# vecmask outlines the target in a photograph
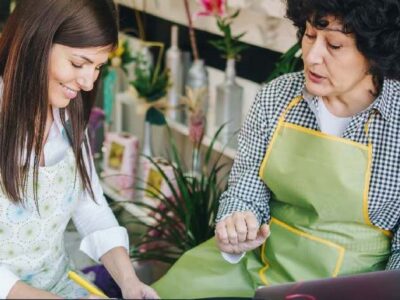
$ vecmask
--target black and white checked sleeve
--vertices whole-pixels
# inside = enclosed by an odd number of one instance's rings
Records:
[[[394,233],[394,235],[392,241],[391,255],[387,264],[386,269],[400,269],[400,231],[399,226],[397,226],[397,230]]]
[[[239,145],[236,157],[229,177],[228,188],[221,196],[219,210],[217,215],[216,222],[220,221],[223,217],[231,214],[235,212],[250,211],[254,213],[260,225],[269,219],[269,209],[268,204],[270,196],[270,192],[259,176],[259,171],[263,158],[265,154],[268,141],[268,118],[267,107],[268,95],[267,88],[265,87],[259,91],[241,130],[238,137]]]

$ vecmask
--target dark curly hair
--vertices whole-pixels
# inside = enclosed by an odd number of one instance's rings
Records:
[[[354,34],[357,48],[366,58],[370,63],[370,73],[376,78],[383,79],[384,77],[397,80],[400,80],[400,0],[286,0],[287,4],[287,8],[286,15],[298,29],[298,38],[301,40],[305,32],[306,22],[309,21],[315,28],[323,28],[329,25],[325,18],[328,16],[333,16],[339,20],[343,25],[343,32]]]

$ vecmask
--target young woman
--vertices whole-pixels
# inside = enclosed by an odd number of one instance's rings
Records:
[[[102,262],[120,287],[124,298],[157,298],[157,294],[149,287],[138,280],[127,253],[129,244],[126,229],[119,226],[104,198],[89,150],[85,131],[94,99],[96,82],[102,65],[106,62],[110,51],[118,44],[118,33],[115,8],[111,0],[25,0],[20,2],[8,20],[0,39],[0,74],[1,78],[0,141],[0,298],[78,298],[89,296],[87,292],[68,279],[67,272],[72,268],[64,249],[63,234],[71,217],[83,238],[80,249],[94,259]]]
[[[196,298],[222,296],[252,296],[257,286],[388,269],[400,268],[400,145],[400,2],[396,0],[287,0],[287,15],[299,29],[305,71],[285,75],[262,87],[239,136],[239,148],[230,177],[229,188],[221,197],[215,238],[184,255],[164,278],[154,285],[161,297]],[[197,283],[187,289],[186,279]],[[226,259],[237,264],[228,264],[220,254],[219,249]]]

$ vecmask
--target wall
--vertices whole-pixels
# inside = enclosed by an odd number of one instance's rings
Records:
[[[295,30],[288,20],[284,18],[284,4],[279,0],[229,0],[230,10],[241,8],[241,13],[231,27],[234,34],[246,31],[243,41],[251,47],[243,53],[241,61],[237,63],[238,82],[244,89],[242,115],[242,121],[247,114],[257,91],[274,66],[281,53],[291,47],[296,41],[296,35]],[[129,34],[122,35],[129,40],[133,49],[138,49],[140,43],[135,32],[137,28],[134,10],[144,12],[145,27],[148,40],[162,40],[168,48],[169,44],[169,31],[171,25],[176,24],[180,26],[179,46],[184,51],[190,51],[190,45],[188,41],[187,24],[183,1],[179,0],[115,0],[120,5],[121,19],[121,29]],[[209,45],[206,39],[211,39],[220,35],[213,17],[195,17],[194,22],[200,55],[205,58],[209,75],[210,108],[208,114],[208,120],[207,135],[212,136],[215,132],[214,121],[216,85],[223,81],[225,62],[218,52]],[[193,15],[201,8],[195,0],[190,0],[190,8]],[[184,138],[188,130],[177,124],[171,124]],[[128,121],[125,127],[132,132],[132,127],[137,128],[137,122]],[[228,149],[228,157],[233,158],[235,154],[234,150]],[[155,139],[161,145],[160,138]]]

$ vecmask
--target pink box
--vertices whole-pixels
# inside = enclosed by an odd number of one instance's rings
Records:
[[[105,145],[105,152],[103,162],[104,177],[103,178],[107,185],[124,198],[128,200],[133,199],[135,191],[134,187],[137,167],[137,162],[139,158],[139,141],[137,137],[133,135],[125,133],[120,133],[110,132],[106,134],[104,145]]]
[[[161,174],[158,170],[149,160],[145,159],[142,163],[142,175],[145,185],[146,190],[150,190],[154,187],[156,188],[152,190],[157,194],[159,190],[163,195],[169,198],[173,198],[173,193],[165,180]],[[172,184],[175,189],[177,185],[174,173],[173,168],[166,160],[160,157],[153,158],[153,159],[165,174],[169,180]],[[151,193],[148,192],[144,194],[144,201],[148,200],[153,198]]]

